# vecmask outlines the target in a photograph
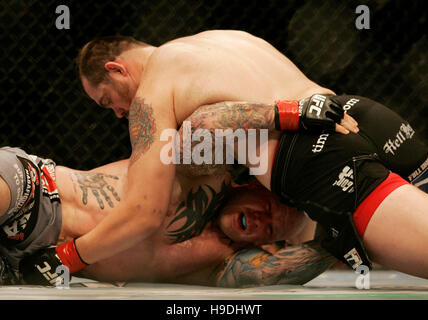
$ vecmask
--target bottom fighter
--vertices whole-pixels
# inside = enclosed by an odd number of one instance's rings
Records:
[[[87,267],[78,274],[82,277],[103,281],[129,281],[162,282],[231,287],[242,287],[281,284],[303,284],[323,272],[336,261],[314,241],[302,243],[313,238],[313,225],[304,213],[281,204],[278,199],[258,183],[238,187],[228,196],[231,180],[229,173],[189,177],[182,174],[177,170],[168,216],[159,232],[135,247],[118,255]],[[47,285],[56,283],[55,262],[51,263],[51,257],[42,255],[36,263],[40,272],[23,272],[23,279],[17,279],[15,275],[21,259],[43,248],[60,244],[89,232],[121,201],[126,190],[127,159],[89,171],[79,171],[56,165],[53,161],[29,155],[20,149],[5,147],[0,149],[0,200],[0,240],[2,284],[15,284],[22,283]],[[222,230],[223,226],[226,233],[237,227],[247,236],[243,241],[232,242]],[[261,243],[272,243],[277,239],[285,239],[298,245],[263,247]],[[237,209],[242,213],[232,225],[225,223]]]
[[[285,174],[274,174],[285,167],[294,178],[291,182],[295,192],[291,198],[286,193],[275,190],[282,200],[303,208],[330,233],[321,244],[341,260],[357,265],[364,259],[365,249],[357,237],[364,237],[370,258],[379,263],[407,273],[427,277],[422,271],[427,260],[412,260],[409,266],[403,266],[404,259],[424,250],[414,242],[416,238],[423,240],[428,230],[420,207],[428,196],[395,175],[391,184],[389,168],[422,188],[426,187],[427,147],[416,139],[416,134],[407,122],[386,107],[362,97],[341,96],[335,98],[359,123],[360,130],[358,134],[342,135],[330,133],[284,133],[278,147],[273,149],[275,157],[272,180],[289,177]],[[213,284],[236,287],[282,283],[304,283],[324,270],[334,261],[314,242],[298,246],[282,248],[275,252],[266,252],[257,244],[290,239],[300,233],[300,241],[312,239],[313,232],[302,231],[307,218],[303,213],[279,204],[277,198],[266,191],[247,187],[235,189],[226,206],[221,207],[230,176],[204,176],[190,182],[185,176],[178,174],[169,215],[161,234],[114,258],[86,267],[83,276],[103,280],[119,280],[162,281],[186,283]],[[63,241],[91,230],[109,212],[101,199],[105,198],[111,209],[120,198],[119,189],[126,193],[126,186],[110,185],[106,180],[119,183],[119,176],[127,175],[122,161],[88,172],[75,171],[61,167],[56,168],[57,185],[70,187],[58,187],[64,219],[60,236],[53,236],[54,241],[33,246],[28,252]],[[385,198],[377,198],[352,216],[353,206],[358,207],[381,185],[387,198],[394,194],[389,187],[384,188],[383,181],[393,186],[392,190],[406,188],[416,202],[404,208],[395,202],[398,217],[388,205],[386,212],[392,216],[392,224],[383,221],[387,231],[398,234],[398,240],[406,234],[413,246],[407,248],[396,241],[382,242],[386,257],[378,254],[381,250],[371,246],[375,243],[364,233],[364,227],[370,227],[383,205],[372,206]],[[219,114],[219,105],[202,107],[189,119],[198,124],[194,129],[211,127],[216,128],[222,127],[215,117]],[[261,110],[265,116],[266,108],[259,104],[230,103],[221,111],[221,123],[224,127],[229,112],[234,120],[239,119],[233,107],[255,113]],[[49,192],[51,179],[40,178],[46,185],[44,193],[54,204],[59,196],[54,192]],[[44,278],[37,279],[41,274],[33,269],[28,272],[27,282],[43,284]],[[90,190],[98,201],[98,212],[88,209]],[[404,210],[408,213],[404,218],[409,220],[407,225],[394,225]],[[391,250],[401,245],[401,251],[395,253],[397,264],[390,264]],[[42,265],[51,258],[48,254],[35,259]],[[393,149],[389,149],[391,138],[402,143]],[[26,201],[12,200],[11,204],[25,202],[24,208],[35,208]],[[69,180],[61,180],[61,171],[68,172]],[[241,247],[242,242],[253,242],[250,248]],[[211,223],[219,208],[221,213],[215,223]],[[151,261],[150,268],[141,268],[147,260]],[[284,148],[284,139],[295,141]],[[48,171],[41,161],[41,175]],[[11,236],[19,240],[27,237],[17,234]],[[264,183],[271,178],[263,176],[258,178]],[[13,186],[14,178],[9,178],[8,186]],[[235,241],[230,243],[224,235]],[[278,144],[273,138],[269,143]],[[417,221],[420,229],[415,231]],[[72,219],[73,214],[80,218]],[[303,178],[298,180],[297,173]],[[337,175],[331,173],[336,169]],[[13,250],[9,249],[8,257]]]

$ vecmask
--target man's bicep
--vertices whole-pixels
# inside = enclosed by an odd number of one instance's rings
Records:
[[[275,255],[259,248],[253,248],[239,251],[228,260],[227,264],[218,279],[218,286],[227,287],[237,287],[241,288],[246,287],[262,286],[284,284],[303,284],[311,280],[329,268],[336,260],[336,259],[323,250],[317,242],[310,242],[303,244],[289,247],[279,250]]]

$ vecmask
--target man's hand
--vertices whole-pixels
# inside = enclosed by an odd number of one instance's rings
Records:
[[[55,285],[58,274],[57,268],[62,265],[68,268],[70,275],[82,269],[87,265],[80,257],[75,246],[74,240],[63,245],[53,248],[42,249],[35,253],[21,260],[19,267],[19,271],[23,279],[25,284],[41,285],[50,286]]]
[[[359,129],[358,126],[358,122],[352,117],[346,113],[345,113],[343,118],[340,123],[340,124],[335,123],[335,131],[344,134],[348,134],[349,132],[358,133]]]
[[[328,95],[316,94],[308,98],[303,99],[299,101],[293,100],[276,101],[276,109],[275,117],[276,129],[281,130],[297,130],[301,129],[313,131],[320,131],[324,130],[331,131],[335,131],[345,134],[349,133],[349,131],[358,132],[357,124],[355,120],[345,113],[341,105],[336,102],[333,95]]]

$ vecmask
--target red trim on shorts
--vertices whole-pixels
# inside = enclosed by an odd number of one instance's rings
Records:
[[[363,238],[366,228],[371,218],[375,211],[386,197],[393,191],[399,187],[409,183],[398,175],[394,173],[390,173],[386,179],[379,185],[363,200],[357,208],[353,215],[353,218],[356,229],[361,238]]]

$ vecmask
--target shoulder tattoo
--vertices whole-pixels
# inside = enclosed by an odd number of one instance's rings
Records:
[[[147,152],[154,140],[154,136],[156,132],[156,123],[151,105],[145,103],[144,98],[139,97],[135,97],[132,101],[130,108],[129,117],[129,130],[132,149],[131,164],[137,160],[138,160],[140,156]]]

